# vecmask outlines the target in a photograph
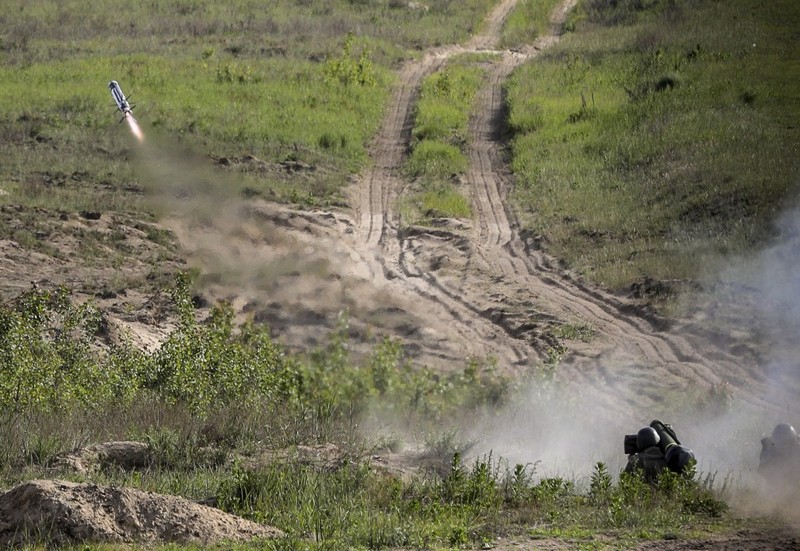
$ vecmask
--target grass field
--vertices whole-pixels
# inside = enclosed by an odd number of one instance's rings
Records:
[[[128,132],[118,125],[106,83],[116,79],[136,105],[135,112],[147,135],[178,142],[212,158],[252,155],[270,163],[290,159],[320,167],[323,175],[314,184],[267,175],[249,181],[250,188],[283,200],[324,203],[336,201],[348,175],[366,163],[366,147],[381,118],[394,64],[414,56],[418,49],[461,40],[477,27],[493,2],[473,0],[456,4],[445,0],[428,2],[429,10],[409,9],[404,3],[348,1],[278,1],[265,10],[262,3],[242,0],[221,6],[209,1],[172,1],[152,5],[119,1],[96,3],[7,2],[0,16],[0,141],[6,144],[0,176],[4,202],[95,209],[145,208],[127,190],[143,187],[132,165]]]
[[[526,225],[547,236],[552,252],[578,272],[618,290],[646,276],[659,280],[687,280],[715,270],[715,260],[722,256],[755,250],[769,243],[775,232],[772,223],[783,209],[793,205],[799,179],[797,150],[800,143],[800,46],[796,31],[800,22],[800,9],[795,2],[666,2],[582,2],[570,18],[569,32],[557,47],[516,72],[508,86],[514,170],[517,177],[516,199],[528,214]]]

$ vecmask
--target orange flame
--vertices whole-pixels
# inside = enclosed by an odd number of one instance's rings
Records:
[[[143,133],[137,122],[130,113],[126,113],[125,117],[132,132],[139,142],[143,144],[144,138]]]

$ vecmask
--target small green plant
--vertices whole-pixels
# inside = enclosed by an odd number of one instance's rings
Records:
[[[606,465],[602,462],[597,462],[595,466],[594,470],[591,476],[588,497],[593,504],[600,505],[607,503],[611,496],[613,485],[613,481],[611,476],[607,469]]]
[[[553,335],[559,338],[574,340],[579,340],[583,342],[590,342],[593,340],[595,333],[594,329],[589,325],[582,323],[567,323],[555,327],[552,331]]]
[[[356,60],[353,56],[353,46],[356,36],[350,31],[345,39],[341,55],[326,62],[324,71],[326,78],[329,82],[336,82],[347,87],[352,85],[365,86],[374,86],[378,83],[369,53],[365,47]]]
[[[239,84],[252,84],[261,82],[262,78],[253,71],[252,67],[246,65],[242,65],[234,63],[225,63],[217,66],[216,71],[216,82],[222,84],[234,83]]]
[[[451,503],[456,503],[462,505],[471,505],[480,503],[482,507],[493,508],[499,506],[501,495],[499,485],[500,477],[497,463],[492,460],[491,453],[484,459],[476,458],[471,469],[467,469],[463,466],[460,453],[455,453],[452,457],[450,471],[442,483],[443,499]]]
[[[503,495],[505,503],[509,506],[514,507],[519,507],[525,504],[529,501],[533,484],[533,477],[535,473],[536,464],[530,465],[516,464],[514,468],[513,472],[507,471],[503,481]]]

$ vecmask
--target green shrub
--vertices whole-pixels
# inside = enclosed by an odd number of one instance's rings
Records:
[[[96,363],[93,345],[100,321],[99,313],[91,304],[73,305],[65,288],[55,292],[33,289],[19,296],[12,307],[0,307],[0,409],[7,415],[26,414],[32,411],[65,410],[75,406],[89,408],[105,405],[115,397],[109,384],[117,374],[105,371]]]

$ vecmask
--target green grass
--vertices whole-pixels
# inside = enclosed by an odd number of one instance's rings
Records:
[[[552,332],[556,337],[564,339],[576,339],[585,342],[591,342],[594,337],[595,332],[592,327],[582,323],[568,323],[555,327]]]
[[[429,216],[436,217],[445,217],[468,218],[472,215],[472,209],[468,200],[452,186],[443,186],[439,188],[423,192],[421,199],[420,209]]]
[[[468,167],[468,160],[457,146],[433,140],[425,140],[418,143],[409,157],[406,167],[408,174],[413,178],[424,177],[429,185],[448,180],[453,176],[465,172]]]
[[[514,196],[527,215],[525,224],[548,236],[552,252],[578,272],[617,290],[647,276],[665,281],[696,278],[719,257],[754,249],[771,238],[770,224],[792,200],[797,187],[800,104],[800,50],[795,31],[800,21],[800,11],[794,2],[774,2],[767,6],[743,0],[734,2],[646,2],[639,11],[627,3],[583,2],[571,19],[569,32],[557,47],[518,70],[507,85],[514,169],[518,183]]]
[[[419,98],[415,106],[412,149],[404,167],[405,174],[415,182],[415,191],[405,197],[402,210],[411,223],[421,222],[436,217],[469,218],[472,213],[470,202],[458,189],[458,178],[464,175],[469,168],[469,119],[473,109],[474,98],[483,80],[483,69],[479,66],[486,58],[479,56],[462,56],[451,62],[442,70],[426,78],[422,85]]]
[[[21,199],[34,204],[42,193],[35,190],[46,188],[69,205],[80,202],[80,196],[92,195],[92,188],[108,181],[113,189],[137,180],[128,162],[131,143],[126,126],[117,124],[105,85],[118,66],[144,67],[142,76],[118,76],[121,82],[135,83],[135,90],[127,90],[149,100],[135,111],[147,136],[154,134],[164,140],[180,140],[218,156],[241,156],[247,154],[272,162],[291,157],[315,165],[327,166],[343,174],[357,170],[366,160],[365,145],[378,126],[389,77],[385,70],[372,69],[372,79],[368,84],[344,83],[325,78],[322,66],[308,62],[265,59],[243,63],[226,59],[186,60],[151,55],[44,63],[28,68],[0,67],[0,76],[4,81],[0,96],[4,109],[4,135],[12,137],[5,179],[18,182],[5,200]],[[49,185],[45,176],[55,171],[66,175],[67,183],[74,174],[82,187]],[[100,205],[115,211],[119,205],[113,203]],[[47,82],[60,82],[58,89]]]
[[[504,48],[513,48],[532,44],[536,38],[547,34],[550,29],[550,19],[553,9],[559,4],[558,0],[521,0],[507,18],[501,33],[500,46]]]
[[[90,4],[10,1],[0,16],[0,139],[4,144],[4,161],[0,166],[1,201],[69,210],[148,210],[148,205],[130,189],[143,189],[148,183],[135,162],[136,146],[125,125],[120,125],[105,84],[115,78],[137,106],[135,112],[149,141],[158,144],[179,142],[205,156],[236,159],[250,154],[269,163],[299,161],[318,168],[315,179],[288,176],[276,170],[247,175],[247,187],[281,201],[324,203],[341,202],[348,175],[359,170],[367,160],[366,147],[381,120],[395,63],[414,56],[419,48],[462,41],[481,21],[494,2],[486,0],[469,0],[456,7],[446,0],[427,2],[429,10],[414,10],[393,2],[282,0],[268,6],[251,0],[236,0],[222,6],[208,0],[132,4],[119,0]],[[212,162],[207,161],[206,172],[213,173]]]
[[[468,142],[468,123],[475,95],[482,82],[482,72],[480,68],[472,65],[472,58],[466,57],[453,61],[440,71],[426,78],[422,85],[419,98],[415,106],[415,122],[412,135],[415,142],[428,140],[441,141],[463,148]]]

